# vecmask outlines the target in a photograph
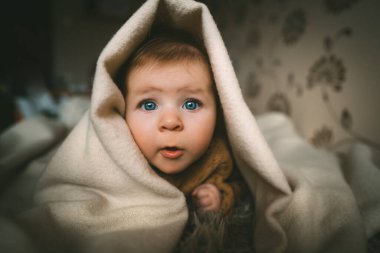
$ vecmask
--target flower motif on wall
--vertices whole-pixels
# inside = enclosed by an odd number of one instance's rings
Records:
[[[246,5],[250,3],[244,1],[240,1],[239,3],[238,1],[236,6],[233,6],[234,10],[234,16],[235,14],[234,21],[235,25],[242,25],[245,21],[248,15],[248,5]]]
[[[328,36],[325,37],[324,42],[324,48],[326,52],[331,52],[333,48],[337,43],[340,39],[344,38],[348,38],[352,36],[353,32],[352,28],[350,27],[343,27],[335,33],[332,37]]]
[[[306,12],[300,9],[297,9],[289,14],[285,19],[284,24],[282,29],[282,33],[283,39],[285,44],[290,45],[296,43],[299,39],[304,33],[306,29],[307,21]]]
[[[328,56],[323,56],[316,62],[314,64],[310,69],[307,79],[307,87],[310,89],[319,84],[322,84],[330,87],[336,91],[340,91],[342,88],[342,84],[345,80],[345,73],[346,71],[342,61],[333,55],[326,55]]]
[[[291,113],[291,106],[289,101],[285,94],[281,92],[277,92],[273,94],[269,97],[269,98],[266,106],[268,111],[275,111],[284,113],[288,115],[292,114]]]
[[[304,91],[303,84],[302,84],[296,80],[295,74],[293,72],[289,72],[287,78],[287,87],[289,90],[289,91],[293,90],[295,91],[297,96],[299,97],[303,95],[303,89]]]
[[[335,14],[338,14],[343,11],[350,8],[353,4],[357,2],[357,0],[324,0],[324,4],[328,12]]]
[[[312,138],[311,139],[311,143],[316,147],[323,148],[327,147],[332,143],[334,135],[331,129],[325,126],[323,126],[319,129],[315,130]]]
[[[254,98],[258,96],[260,93],[261,89],[261,85],[258,81],[255,74],[256,73],[250,72],[247,78],[245,89],[245,91],[246,95],[250,98]]]
[[[353,123],[353,119],[349,110],[345,109],[341,112],[340,121],[341,125],[344,129],[348,130],[352,129]]]
[[[250,29],[250,30],[247,35],[246,40],[247,45],[250,47],[258,47],[260,43],[260,33],[255,27],[254,29]]]

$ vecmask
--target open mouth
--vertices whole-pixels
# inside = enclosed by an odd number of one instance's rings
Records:
[[[164,148],[165,150],[174,151],[179,150],[179,148],[175,147],[166,147]]]
[[[183,150],[177,147],[166,147],[160,150],[161,155],[165,157],[165,158],[174,159],[178,158],[183,155]]]

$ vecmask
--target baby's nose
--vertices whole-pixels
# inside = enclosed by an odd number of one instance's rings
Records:
[[[169,111],[164,113],[161,118],[160,120],[159,127],[161,131],[167,130],[174,131],[179,131],[183,129],[183,123],[179,112],[172,110]]]

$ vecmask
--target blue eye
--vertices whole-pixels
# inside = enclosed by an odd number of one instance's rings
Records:
[[[199,108],[200,104],[200,102],[196,100],[189,100],[185,102],[183,106],[184,109],[189,110],[194,110],[198,108]]]
[[[155,102],[149,101],[146,101],[142,102],[140,107],[144,110],[149,111],[158,109],[157,108],[157,106]]]

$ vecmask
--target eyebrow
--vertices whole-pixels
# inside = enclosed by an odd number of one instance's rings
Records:
[[[147,86],[149,87],[139,88],[137,88],[135,92],[137,92],[135,93],[139,95],[142,94],[146,94],[144,93],[155,91],[162,92],[163,90],[159,88],[151,86]]]
[[[150,92],[163,92],[163,89],[151,86],[149,86],[141,89],[139,88],[136,89],[135,92],[138,95],[144,94]],[[181,89],[180,88],[179,92],[184,91],[184,92],[188,92],[196,94],[202,93],[206,91],[205,89],[199,88],[186,87]]]
[[[207,90],[200,88],[194,88],[188,87],[190,88],[185,88],[181,89],[187,92],[196,93],[201,93]]]

